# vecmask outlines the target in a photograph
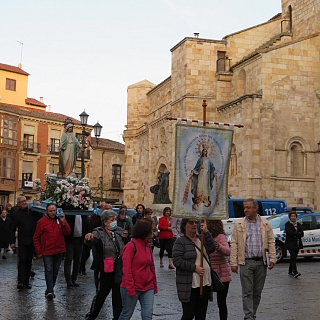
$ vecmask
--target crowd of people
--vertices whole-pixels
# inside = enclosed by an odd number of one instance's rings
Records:
[[[4,261],[9,247],[17,252],[17,287],[19,291],[31,289],[32,261],[35,256],[43,260],[46,289],[44,293],[47,300],[56,298],[54,289],[60,266],[64,258],[63,270],[67,288],[72,289],[79,287],[77,280],[79,274],[86,275],[86,263],[92,252],[93,258],[91,268],[94,272],[94,281],[96,293],[92,300],[91,308],[86,314],[85,319],[96,319],[108,295],[112,292],[112,307],[113,319],[127,320],[132,318],[138,299],[141,305],[141,319],[152,319],[154,296],[158,291],[157,280],[153,256],[153,249],[156,244],[159,248],[160,268],[164,267],[164,253],[167,251],[169,269],[175,270],[177,293],[182,309],[181,320],[206,319],[208,304],[215,290],[220,320],[228,319],[227,296],[233,273],[240,273],[244,319],[255,319],[268,269],[272,269],[276,262],[274,236],[269,222],[259,217],[257,200],[249,198],[243,203],[245,216],[236,223],[229,246],[221,220],[204,220],[173,218],[171,208],[165,207],[159,220],[153,215],[153,211],[142,204],[136,205],[136,215],[130,216],[127,212],[127,207],[123,204],[117,213],[112,210],[112,206],[103,200],[94,215],[65,215],[61,209],[58,215],[56,203],[47,203],[45,216],[31,208],[24,196],[18,196],[16,206],[8,204],[5,208],[1,207],[0,231],[0,245]],[[290,253],[289,275],[296,278],[301,275],[297,272],[296,257],[299,249],[302,245],[303,232],[296,220],[296,212],[290,212],[288,222],[286,226],[287,238],[286,246]],[[216,281],[220,281],[221,285],[217,290]]]

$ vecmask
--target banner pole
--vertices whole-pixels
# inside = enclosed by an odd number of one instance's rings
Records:
[[[201,231],[201,245],[200,262],[200,266],[203,267],[204,251],[204,234],[202,229]],[[206,126],[206,106],[207,108],[206,100],[203,100],[203,105],[202,103],[203,111],[203,126]],[[200,296],[204,295],[203,294],[203,276],[200,276]]]

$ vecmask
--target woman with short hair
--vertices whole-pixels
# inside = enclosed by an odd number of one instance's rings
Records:
[[[86,319],[96,319],[104,303],[106,298],[112,289],[112,296],[113,318],[114,320],[118,320],[122,309],[120,290],[120,286],[119,283],[115,283],[115,273],[117,260],[121,254],[125,244],[127,241],[127,235],[123,235],[123,230],[117,226],[116,213],[112,210],[104,210],[101,215],[101,220],[102,226],[94,229],[92,232],[85,235],[85,244],[89,246],[95,245],[96,253],[92,264],[91,269],[98,272],[98,282],[96,294],[92,302],[90,310],[86,315]],[[114,270],[110,272],[104,269],[104,258],[112,258],[114,263]]]
[[[168,253],[169,264],[168,267],[170,269],[175,269],[172,263],[172,256],[173,240],[172,223],[171,212],[171,208],[166,206],[163,210],[163,215],[159,220],[158,226],[159,232],[159,237],[160,249],[159,253],[160,261],[160,267],[163,268],[164,266],[163,261],[164,251],[166,250]]]
[[[175,241],[173,249],[173,262],[176,268],[176,284],[178,293],[178,297],[182,305],[183,313],[181,320],[190,320],[194,319],[201,320],[205,320],[207,311],[208,302],[210,297],[211,279],[211,267],[204,259],[202,267],[201,264],[201,240],[197,233],[197,219],[181,219],[180,231],[185,235]],[[200,227],[200,230],[204,232],[203,254],[208,257],[215,249],[215,245],[211,235],[207,228],[206,220],[202,220]],[[201,276],[203,280],[202,295],[200,295],[200,280]]]

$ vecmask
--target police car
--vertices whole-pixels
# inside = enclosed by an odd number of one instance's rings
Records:
[[[304,232],[304,236],[302,239],[303,246],[304,248],[299,251],[298,255],[307,259],[311,259],[315,256],[320,256],[320,212],[297,212],[297,222],[301,225]],[[290,254],[284,249],[284,245],[286,237],[285,230],[285,224],[289,219],[288,214],[280,214],[272,216],[266,218],[270,223],[273,229],[274,234],[275,238],[276,252],[277,262],[281,261]]]

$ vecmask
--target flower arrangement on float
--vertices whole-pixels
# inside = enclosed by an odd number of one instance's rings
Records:
[[[89,182],[88,178],[77,179],[79,178],[70,175],[65,178],[57,178],[57,175],[49,173],[45,173],[45,182],[46,186],[45,190],[41,191],[39,195],[41,200],[49,199],[66,210],[75,210],[73,209],[87,210],[92,202],[92,198],[94,195],[94,191],[90,189]],[[35,182],[38,178],[33,182]]]

